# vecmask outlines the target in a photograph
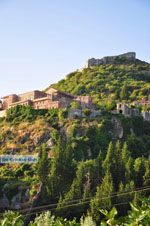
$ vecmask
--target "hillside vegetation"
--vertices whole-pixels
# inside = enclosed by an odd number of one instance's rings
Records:
[[[34,154],[39,153],[39,159],[38,164],[0,164],[0,205],[2,196],[7,197],[10,205],[14,196],[21,192],[22,198],[19,203],[22,209],[29,208],[38,191],[40,184],[43,184],[42,195],[38,203],[38,207],[49,204],[56,204],[51,208],[44,208],[44,210],[50,209],[52,213],[56,216],[54,225],[67,225],[84,225],[80,221],[81,216],[86,215],[91,218],[91,225],[100,224],[106,214],[105,218],[112,216],[113,220],[118,211],[118,217],[129,215],[121,222],[127,222],[133,218],[133,223],[137,215],[139,222],[146,226],[149,218],[149,201],[144,202],[146,197],[150,197],[150,122],[144,121],[143,117],[127,117],[113,113],[109,110],[114,109],[117,102],[122,100],[128,102],[140,99],[143,97],[147,98],[150,93],[150,65],[144,62],[138,60],[134,61],[127,61],[124,59],[117,59],[116,63],[109,65],[103,65],[85,69],[81,72],[74,72],[70,74],[63,80],[51,86],[58,89],[80,95],[92,95],[97,108],[102,108],[101,114],[91,118],[89,114],[82,117],[68,118],[69,109],[35,110],[31,107],[17,106],[7,111],[6,117],[0,119],[0,146],[1,154]],[[47,215],[47,220],[55,220],[47,213],[38,218],[42,220]],[[30,189],[29,196],[23,202],[27,188]],[[9,184],[7,188],[3,189],[5,184]],[[130,202],[134,202],[130,208]],[[64,223],[55,224],[59,221]],[[109,213],[113,207],[113,212]],[[105,221],[103,225],[108,225]],[[131,208],[132,212],[128,212]]]
[[[82,72],[76,71],[71,73],[67,75],[65,79],[60,80],[57,84],[53,84],[52,87],[78,95],[92,95],[92,96],[97,108],[102,107],[106,107],[107,110],[113,108],[116,102],[121,101],[132,102],[130,101],[138,100],[144,97],[147,98],[150,93],[150,64],[143,62],[139,60],[127,60],[124,58],[117,58],[115,63],[97,66],[90,68],[85,68]]]

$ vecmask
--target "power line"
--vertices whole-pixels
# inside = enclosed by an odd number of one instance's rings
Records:
[[[140,192],[150,190],[150,187],[144,187],[140,188],[137,188],[133,190],[131,190],[128,192],[124,191],[126,192],[114,193],[110,194],[112,195],[107,195],[101,196],[91,197],[84,199],[74,200],[62,203],[58,203],[54,204],[46,205],[33,208],[32,210],[44,208],[51,207],[59,205],[57,204],[62,205],[66,204],[76,201],[76,202],[78,201],[79,203],[74,203],[69,205],[57,207],[55,208],[50,208],[49,210],[56,210],[70,207],[86,204],[90,202],[92,198],[93,199],[102,200],[106,199],[111,198],[128,195],[129,194],[137,193]],[[38,211],[33,213],[25,214],[24,216],[34,215],[37,214],[47,211],[47,210],[41,210],[43,211]],[[88,201],[80,202],[83,200],[87,200]],[[120,205],[116,203],[115,205]]]
[[[25,212],[29,210],[33,211],[36,210],[43,208],[54,207],[58,205],[58,204],[61,205],[69,204],[71,205],[62,206],[54,208],[50,208],[49,210],[56,210],[71,207],[79,205],[82,205],[88,203],[93,199],[98,200],[102,200],[110,198],[118,197],[127,195],[144,191],[146,191],[150,190],[150,186],[145,186],[147,187],[134,188],[136,189],[126,191],[116,192],[109,194],[111,195],[106,194],[106,195],[90,197],[79,199],[68,201],[67,202],[51,204],[47,205],[39,206],[37,207],[24,209],[19,211],[20,213]],[[41,210],[43,211],[39,211],[32,213],[26,214],[24,215],[23,213],[23,216],[27,216],[36,214],[41,213],[47,211],[45,210]],[[114,205],[118,205],[120,204],[116,204]],[[73,203],[76,202],[78,203]],[[1,214],[0,216],[2,216]],[[84,202],[81,202],[82,201]]]

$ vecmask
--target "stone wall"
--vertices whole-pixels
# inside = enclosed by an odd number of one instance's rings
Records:
[[[79,102],[81,106],[83,109],[86,108],[92,108],[93,106],[93,104],[91,96],[90,95],[88,96],[79,96],[75,97],[75,99],[74,100]]]
[[[150,112],[143,112],[142,115],[145,121],[150,121]]]
[[[68,118],[73,118],[77,116],[80,117],[85,117],[84,113],[85,112],[79,109],[70,109],[68,114]],[[102,115],[101,114],[101,110],[94,110],[90,109],[91,111],[90,117],[94,117]]]
[[[126,103],[121,103],[121,102],[117,104],[117,112],[118,114],[122,114],[126,116],[141,116],[143,117],[145,121],[150,121],[150,112],[144,111],[146,112],[140,112],[140,110],[136,108],[130,108],[128,104]]]
[[[14,102],[16,103],[9,104],[8,108],[15,107],[17,105],[28,106],[28,105],[32,106],[32,101],[30,100],[23,100],[25,101]]]
[[[59,101],[53,101],[48,97],[44,98],[43,98],[35,100],[32,102],[32,105],[34,109],[50,109],[59,108]]]
[[[107,56],[100,59],[96,59],[94,58],[88,59],[86,63],[85,68],[87,68],[91,66],[100,65],[102,64],[113,63],[116,58],[119,57],[125,57],[127,59],[131,59],[131,58],[135,59],[136,57],[136,53],[134,52],[129,52],[127,53],[115,56]]]
[[[120,102],[120,103],[117,104],[117,112],[118,114],[122,114],[126,116],[131,116],[130,108],[129,108],[128,104]]]

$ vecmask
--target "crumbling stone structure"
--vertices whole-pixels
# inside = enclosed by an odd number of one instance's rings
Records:
[[[88,59],[86,63],[85,68],[87,68],[91,66],[106,64],[113,63],[118,57],[122,58],[120,57],[125,57],[127,59],[136,59],[136,53],[134,52],[129,52],[127,53],[115,56],[110,56],[104,57],[100,59],[96,59],[94,58]]]
[[[142,115],[145,121],[150,121],[150,112],[144,111],[146,112],[142,112]]]
[[[131,114],[130,113],[130,109],[128,104],[124,103],[121,103],[121,102],[117,104],[117,112],[118,114],[122,114],[126,116],[130,116]]]
[[[131,108],[130,109],[129,104],[120,102],[120,103],[117,104],[117,112],[118,114],[122,114],[126,116],[141,116],[145,119],[143,120],[150,121],[150,112],[144,111],[146,112],[140,112],[140,110],[135,108]]]

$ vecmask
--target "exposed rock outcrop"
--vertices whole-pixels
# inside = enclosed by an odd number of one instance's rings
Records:
[[[4,193],[2,198],[0,198],[0,209],[6,209],[10,207],[9,204],[9,202],[7,197]]]
[[[41,143],[45,143],[50,139],[50,135],[51,131],[49,131],[40,136],[35,138],[35,141],[36,145],[40,145]]]
[[[114,126],[114,133],[117,138],[122,138],[123,136],[123,128],[120,124],[119,120],[117,118],[113,117],[112,120],[112,122]]]

